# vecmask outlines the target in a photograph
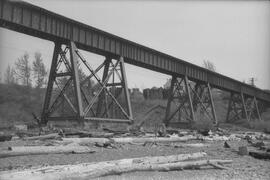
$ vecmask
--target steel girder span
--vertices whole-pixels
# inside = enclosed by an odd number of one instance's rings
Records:
[[[119,63],[109,66],[113,67],[120,64],[120,73],[123,77],[120,83],[114,85],[120,85],[125,93],[126,98],[125,103],[130,105],[126,82],[125,75],[123,66],[124,62],[152,70],[170,75],[177,81],[177,78],[184,79],[184,84],[186,87],[186,92],[190,106],[190,117],[193,117],[192,112],[194,109],[194,103],[201,102],[196,89],[192,90],[189,84],[190,81],[195,82],[200,89],[208,89],[215,88],[227,91],[245,98],[249,98],[253,99],[252,107],[257,107],[257,101],[262,101],[266,103],[270,103],[270,94],[264,91],[220,74],[216,73],[163,53],[103,31],[49,11],[47,10],[19,0],[14,1],[8,0],[2,0],[0,3],[0,26],[9,29],[26,34],[55,42],[55,55],[53,61],[58,62],[61,55],[59,47],[59,44],[66,45],[67,49],[72,50],[71,57],[74,55],[74,59],[84,59],[77,54],[77,47],[81,49],[105,56],[107,61],[114,59]],[[57,76],[62,76],[66,75],[71,77],[75,95],[75,103],[71,109],[77,114],[76,117],[82,118],[86,112],[90,112],[91,102],[85,102],[88,100],[82,98],[83,94],[80,90],[80,82],[77,81],[77,67],[72,65],[72,59],[71,62],[66,62],[66,66],[70,67],[66,74],[58,74],[55,69],[51,69],[50,78],[51,82],[47,83],[49,88]],[[125,117],[130,121],[132,120],[132,114],[129,108],[125,110],[119,106]],[[47,92],[47,97],[45,101],[43,115],[50,110],[48,99],[50,97],[50,92]],[[109,74],[104,71],[103,79],[100,79],[101,87],[106,86],[106,77]],[[103,94],[105,93],[113,99],[114,99],[106,89],[105,87],[100,93],[99,97],[108,97]],[[209,107],[214,107],[211,96],[208,92]],[[233,99],[229,105],[229,109],[228,114],[231,114],[233,107]],[[214,109],[209,113],[216,123],[215,113]],[[241,102],[247,118],[251,116],[247,114],[244,101]],[[83,111],[83,103],[86,103],[88,108]],[[166,116],[170,117],[170,110],[167,108]],[[95,72],[92,68],[90,72],[95,76]],[[106,100],[98,100],[100,104]],[[202,105],[203,109],[206,109],[205,105]],[[65,92],[61,96],[65,97]],[[98,117],[94,119],[100,120]],[[58,53],[56,52],[58,47]]]

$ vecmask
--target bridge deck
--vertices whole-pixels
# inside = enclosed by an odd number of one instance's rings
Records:
[[[243,83],[218,73],[212,72],[204,68],[192,64],[185,61],[133,42],[95,28],[73,20],[25,2],[19,1],[0,0],[0,26],[6,28],[29,35],[52,41],[62,41],[64,44],[71,40],[75,42],[79,48],[102,55],[116,57],[122,56],[125,58],[125,62],[138,66],[170,75],[182,76],[187,75],[191,80],[199,82],[209,82],[212,87],[232,92],[242,92],[249,96],[254,96],[263,101],[270,102],[270,94],[262,90]]]

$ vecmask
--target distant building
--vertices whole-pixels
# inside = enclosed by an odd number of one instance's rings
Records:
[[[161,88],[159,88],[154,87],[150,89],[148,88],[143,90],[143,95],[145,99],[163,99],[163,93],[164,89],[160,87]]]

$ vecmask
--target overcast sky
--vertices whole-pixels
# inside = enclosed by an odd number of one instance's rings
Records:
[[[83,0],[75,1],[70,0],[64,1],[58,0],[26,0],[29,2],[68,17],[117,35],[185,60],[194,64],[201,66],[204,60],[209,60],[214,63],[218,72],[231,77],[240,81],[247,80],[252,77],[256,78],[255,84],[259,87],[265,89],[270,89],[270,1],[163,1],[159,0],[155,1],[125,1],[121,0],[117,1],[103,0],[87,1]],[[2,73],[2,78],[8,64],[12,65],[16,59],[26,51],[30,53],[30,58],[33,59],[33,55],[35,51],[40,51],[48,68],[52,57],[53,45],[51,42],[21,34],[0,28],[0,70]],[[143,88],[155,86],[159,87],[163,85],[169,76],[129,65],[126,65],[129,87],[134,87]],[[90,63],[95,66],[100,63],[103,57],[96,56],[83,52]]]

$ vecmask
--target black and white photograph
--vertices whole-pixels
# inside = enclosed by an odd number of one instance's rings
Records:
[[[193,180],[270,180],[270,0],[31,0],[0,0],[0,180],[86,180],[90,179],[105,180],[172,180],[176,179]]]

